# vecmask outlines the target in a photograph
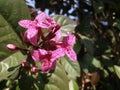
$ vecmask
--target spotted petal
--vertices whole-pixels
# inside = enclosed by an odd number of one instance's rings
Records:
[[[68,47],[65,51],[66,55],[73,61],[76,61],[77,59],[77,57],[75,51],[70,47]]]
[[[53,51],[52,52],[51,60],[52,62],[55,61],[61,57],[62,57],[66,54],[65,53],[63,48],[59,48]]]
[[[26,29],[30,28],[34,28],[35,26],[35,22],[30,20],[22,20],[17,23],[24,28],[28,28]]]
[[[71,35],[65,36],[63,39],[63,44],[67,45],[72,46],[75,44],[75,40],[76,40],[75,36],[73,34]]]

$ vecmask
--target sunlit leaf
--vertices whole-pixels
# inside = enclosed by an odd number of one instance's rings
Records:
[[[20,35],[19,31],[23,30],[24,29],[21,29],[18,25],[18,21],[24,18],[30,18],[30,15],[29,15],[27,7],[25,6],[25,2],[22,0],[6,0],[8,1],[4,0],[0,0],[0,62],[1,60],[0,65],[0,80],[6,79],[9,78],[15,78],[18,74],[19,68],[22,61],[24,57],[24,55],[20,52],[11,51],[6,48],[6,45],[10,43],[15,44],[15,45],[20,47],[24,47],[20,39]],[[18,29],[19,27],[19,30]]]
[[[0,81],[4,79],[6,79],[12,75],[13,74],[17,73],[18,69],[19,69],[20,65],[22,62],[22,60],[26,57],[22,56],[24,55],[20,53],[22,52],[17,52],[13,54],[8,57],[2,61],[0,63]],[[18,75],[16,74],[14,77],[15,77]]]
[[[66,73],[67,72],[69,79],[77,79],[75,78],[80,77],[80,67],[78,62],[76,61],[74,62],[67,58],[68,57],[65,57],[61,58],[61,63],[65,69]]]
[[[120,80],[120,66],[114,65],[115,72],[117,75]]]
[[[69,90],[69,84],[68,79],[63,67],[61,67],[63,66],[58,63],[54,73],[52,74],[50,78],[48,78],[49,80],[48,84],[45,85],[45,90]]]
[[[83,67],[85,70],[89,70],[84,72],[86,72],[90,71],[91,72],[95,72],[97,69],[102,67],[101,64],[101,62],[99,60],[92,56],[88,54],[85,54],[85,55],[81,57],[79,61],[82,69]]]
[[[75,80],[70,80],[69,83],[69,90],[79,90],[79,88]]]
[[[60,28],[62,31],[63,36],[67,34],[67,32],[72,33],[73,33],[77,24],[76,22],[65,16],[61,15],[56,15],[52,17],[54,18],[53,19],[59,24],[60,24],[61,28]]]
[[[92,63],[96,68],[101,68],[102,66],[100,60],[99,60],[95,58],[93,58]]]
[[[113,24],[113,26],[117,27],[120,31],[120,20],[118,18]]]

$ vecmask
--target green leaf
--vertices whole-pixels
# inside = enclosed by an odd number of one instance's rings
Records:
[[[102,67],[101,63],[98,59],[94,58],[93,57],[92,64],[97,68],[101,68]]]
[[[23,54],[21,52],[18,52],[14,53],[14,54],[10,56],[5,59],[3,60],[5,61],[0,62],[0,81],[4,79],[6,79],[11,76],[11,75],[16,73],[17,72],[19,67],[22,62],[22,61],[24,58]],[[18,75],[13,76],[15,77]]]
[[[80,61],[81,68],[82,68],[91,72],[95,72],[97,70],[99,70],[97,69],[102,67],[101,62],[94,57],[88,54],[88,53],[86,54],[80,58],[79,63]],[[86,72],[86,71],[85,70],[85,72]]]
[[[96,54],[100,55],[105,53],[106,51],[107,50],[111,48],[108,42],[108,39],[102,37],[98,37],[96,40],[96,45],[97,49],[96,47],[95,54]],[[99,52],[98,53],[98,51],[99,51]]]
[[[25,5],[25,1],[23,0],[0,0],[0,13],[9,24],[14,30],[16,32],[18,33],[16,34],[20,34],[21,30],[22,31],[24,30],[18,25],[18,21],[20,21],[22,19],[26,19],[30,18],[30,16],[27,6]]]
[[[1,16],[1,13],[0,15],[0,22],[1,20],[0,25],[0,61],[1,61],[6,58],[12,54],[12,52],[6,48],[6,45],[10,43],[12,43],[18,46],[22,46],[22,43],[19,38],[16,34],[13,29],[9,24],[4,18],[4,17]]]
[[[46,80],[47,78],[45,74],[44,77],[42,77],[42,74],[41,73],[33,74],[31,72],[27,72],[21,71],[20,74],[20,76],[18,80],[18,85],[20,89],[21,90],[25,90],[23,89],[30,90],[44,90],[44,85],[45,79],[43,82],[43,79],[45,77]]]
[[[75,80],[70,80],[69,83],[69,90],[79,90],[79,88]]]
[[[69,84],[67,76],[62,65],[58,63],[57,62],[57,66],[54,73],[52,73],[51,77],[48,78],[49,80],[48,84],[45,85],[45,90],[69,90]]]
[[[114,65],[115,72],[117,75],[120,80],[120,66]]]
[[[81,34],[82,41],[87,51],[90,55],[93,55],[94,53],[93,43],[92,40],[85,36],[82,36]]]
[[[52,17],[54,18],[53,19],[59,24],[60,24],[61,28],[60,28],[62,31],[63,36],[67,34],[67,32],[72,33],[73,33],[77,24],[77,23],[66,16],[60,15],[56,15]]]
[[[95,1],[93,3],[94,11],[97,13],[99,13],[103,11],[104,7],[104,6],[103,2],[97,1],[99,2]]]
[[[75,30],[77,31],[75,32],[79,32],[78,33],[86,35],[87,34],[91,34],[93,32],[90,25],[90,17],[86,16],[85,18],[82,18],[80,22],[82,23],[78,24]]]
[[[61,58],[61,63],[63,66],[68,75],[68,78],[71,79],[77,79],[75,78],[80,77],[80,67],[78,62],[76,61],[74,62],[67,58],[68,57],[65,57]]]
[[[117,27],[120,31],[120,20],[118,18],[113,24],[113,26]]]
[[[10,43],[15,44],[15,45],[20,47],[24,47],[18,35],[19,32],[19,36],[20,35],[19,31],[20,29],[20,31],[22,30],[18,25],[18,21],[21,19],[25,18],[29,18],[30,16],[28,12],[28,10],[26,6],[24,1],[22,0],[11,0],[13,1],[9,0],[0,0],[0,62],[1,60],[0,65],[0,80],[1,80],[9,78],[15,78],[18,74],[18,69],[24,57],[24,55],[20,52],[11,51],[6,48],[6,45]],[[19,30],[17,29],[19,28]]]

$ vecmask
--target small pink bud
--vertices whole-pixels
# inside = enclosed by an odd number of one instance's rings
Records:
[[[22,65],[22,67],[27,67],[25,68],[30,67],[29,62],[27,60],[23,60]]]
[[[32,74],[33,73],[37,73],[38,72],[38,68],[35,66],[34,65],[31,69]]]
[[[20,49],[20,48],[13,44],[7,44],[7,46],[6,47],[10,50],[16,50]]]

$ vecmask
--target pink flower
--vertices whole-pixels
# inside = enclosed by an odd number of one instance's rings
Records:
[[[76,61],[77,59],[77,57],[75,52],[72,47],[75,43],[75,41],[76,39],[74,35],[70,35],[63,37],[63,39],[62,46],[63,50],[68,57],[73,61]]]
[[[27,38],[30,42],[32,45],[36,46],[37,44],[37,35],[39,31],[37,31],[42,29],[38,29],[40,28],[36,25],[38,25],[39,22],[39,24],[43,22],[46,18],[46,15],[43,11],[41,14],[37,15],[35,19],[33,21],[31,20],[22,20],[18,22],[19,25],[27,29],[28,30],[24,33],[26,33],[24,38]]]
[[[38,31],[42,29],[40,28],[47,28],[49,30],[51,28],[56,26],[57,25],[54,20],[50,17],[47,17],[45,13],[46,12],[41,12],[43,13],[38,14],[34,20],[33,21],[31,20],[22,20],[18,22],[19,25],[27,29],[26,33],[26,37],[24,38],[27,38],[30,42],[32,45],[37,46],[37,37],[40,31]]]
[[[41,68],[43,72],[46,72],[47,73],[52,70],[55,69],[57,60],[61,57],[62,57],[66,54],[64,53],[62,48],[59,48],[53,51],[48,51],[46,55],[42,57],[44,58],[41,60],[42,64]]]
[[[58,48],[58,49],[52,51],[48,51],[43,49],[35,50],[32,51],[31,55],[34,61],[40,61],[42,65],[41,66],[42,71],[44,72],[48,72],[54,69],[56,65],[56,61],[59,60],[57,59],[65,55],[65,53],[64,53],[62,48]]]
[[[52,70],[54,70],[56,66],[57,60],[65,55],[67,55],[72,61],[76,61],[77,59],[76,53],[75,52],[72,47],[75,43],[75,39],[76,39],[74,35],[72,35],[68,34],[67,36],[63,37],[62,38],[62,33],[60,29],[60,25],[55,22],[51,17],[47,17],[45,13],[43,12],[36,16],[37,17],[33,20],[22,20],[18,22],[20,26],[27,29],[24,34],[23,36],[23,40],[24,44],[28,44],[27,45],[24,50],[12,44],[8,44],[7,47],[8,49],[13,50],[23,50],[27,51],[26,54],[28,54],[28,58],[31,53],[31,56],[34,61],[32,62],[27,61],[23,61],[22,66],[24,67],[28,67],[31,72],[35,73],[39,70],[38,69],[35,64],[37,64],[34,62],[40,62],[41,64],[41,70],[46,73],[47,73]],[[30,68],[31,64],[33,66]],[[45,30],[47,31],[42,31]],[[33,45],[28,45],[31,44]]]

